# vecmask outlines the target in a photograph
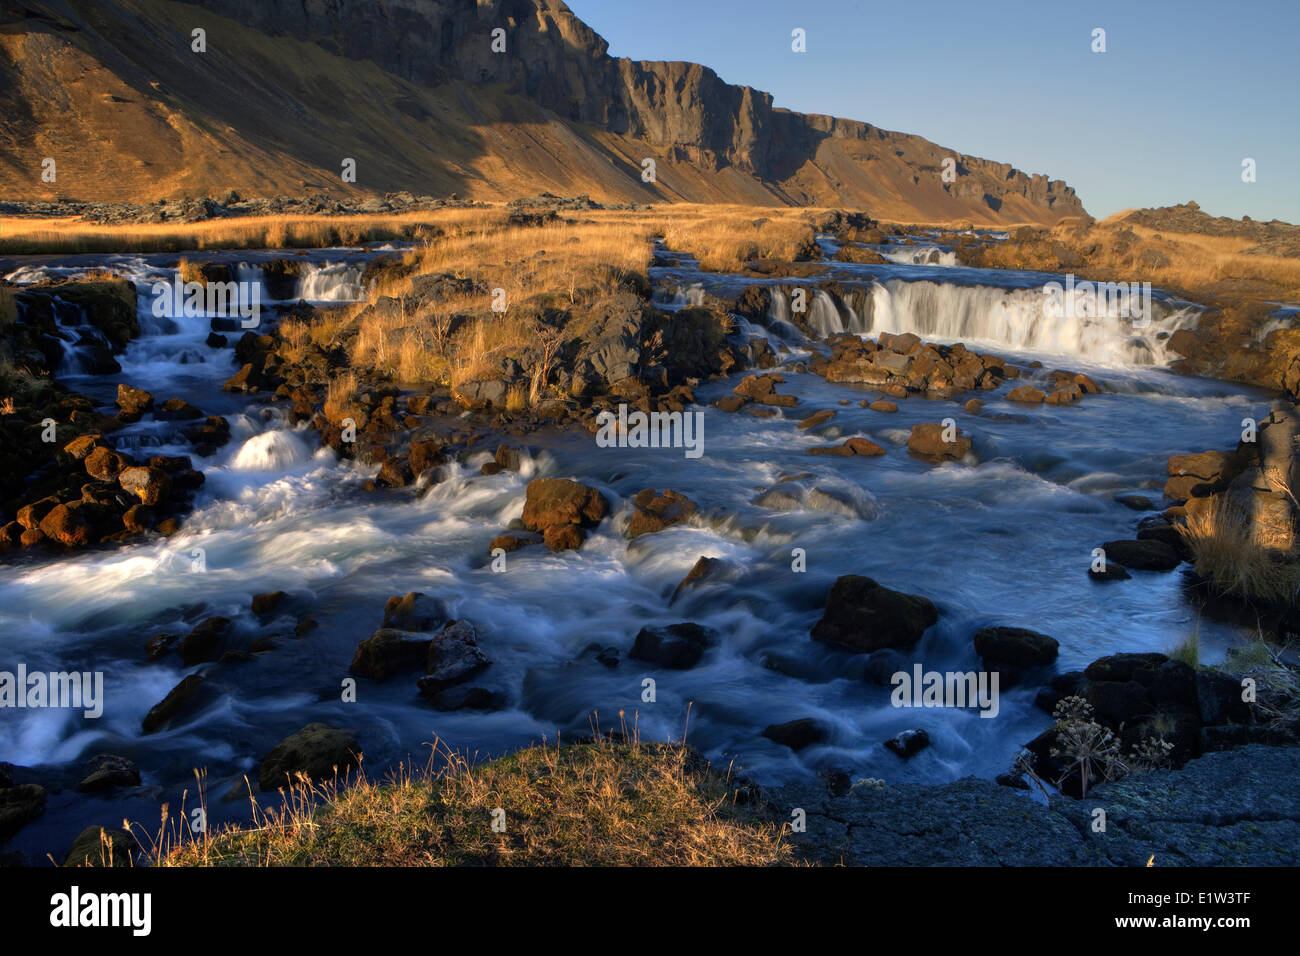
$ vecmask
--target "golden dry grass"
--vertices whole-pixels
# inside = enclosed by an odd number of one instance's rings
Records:
[[[1117,221],[1104,222],[1092,224],[1076,219],[1067,219],[1035,238],[1018,237],[1013,230],[1011,241],[960,253],[963,262],[993,268],[1080,272],[1089,278],[1111,281],[1149,281],[1155,286],[1210,297],[1224,293],[1292,299],[1300,296],[1300,258],[1243,254],[1258,242],[1245,237],[1168,232]]]
[[[316,248],[402,240],[423,240],[434,236],[441,224],[461,217],[472,218],[478,215],[477,209],[454,209],[389,215],[313,216],[284,215],[219,219],[190,223],[164,223],[104,225],[69,219],[7,218],[4,234],[0,239],[0,253],[17,254],[123,252],[171,252],[214,249]]]
[[[1300,599],[1300,554],[1296,553],[1294,536],[1289,530],[1273,527],[1271,522],[1257,520],[1244,504],[1225,494],[1217,497],[1211,506],[1188,513],[1180,531],[1192,554],[1195,571],[1220,593],[1242,598],[1286,603]]]
[[[162,866],[606,866],[618,865],[749,866],[789,864],[794,857],[781,828],[737,811],[733,787],[684,745],[640,743],[633,734],[632,742],[532,747],[498,760],[474,765],[453,754],[438,772],[404,770],[382,784],[359,776],[315,786],[301,780],[287,794],[282,808],[263,809],[253,800],[253,825],[228,828],[196,837],[152,838],[149,856]]]

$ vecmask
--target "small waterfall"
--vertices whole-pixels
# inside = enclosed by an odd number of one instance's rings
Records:
[[[842,317],[834,299],[826,292],[822,290],[815,290],[807,318],[808,327],[820,338],[825,338],[833,334],[840,333],[846,331]]]
[[[941,249],[935,246],[914,246],[891,249],[881,249],[880,253],[883,257],[896,264],[913,265],[929,265],[952,266],[960,265],[955,251]]]
[[[281,471],[289,467],[309,460],[311,453],[303,439],[295,432],[279,430],[265,432],[252,436],[242,445],[231,464],[232,469],[238,471]]]
[[[113,357],[113,347],[101,330],[91,324],[83,307],[54,296],[51,303],[55,320],[59,328],[62,354],[56,370],[56,375],[83,375],[117,371],[120,367]]]
[[[862,332],[913,332],[925,338],[955,341],[981,341],[1011,349],[1077,355],[1104,364],[1129,365],[1164,365],[1174,357],[1167,349],[1169,335],[1181,328],[1195,328],[1200,312],[1194,307],[1175,308],[1160,299],[1151,299],[1152,315],[1143,325],[1120,314],[1110,301],[1101,309],[1094,297],[1090,309],[1083,309],[1084,297],[1072,296],[1058,314],[1048,307],[1049,299],[1040,288],[1012,289],[893,279],[872,286],[870,320]]]
[[[702,283],[694,283],[688,286],[676,285],[666,296],[659,287],[655,289],[653,301],[656,306],[670,311],[703,306],[705,294]]]
[[[343,302],[359,300],[363,295],[362,278],[366,265],[357,263],[325,263],[308,265],[299,279],[298,298],[311,302]]]

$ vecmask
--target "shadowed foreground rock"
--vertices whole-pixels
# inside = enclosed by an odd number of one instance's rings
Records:
[[[1084,800],[1056,796],[1048,808],[1025,793],[974,777],[944,785],[901,784],[877,788],[863,785],[835,797],[824,781],[764,789],[763,796],[777,819],[787,820],[795,807],[807,811],[807,832],[790,836],[804,855],[816,861],[875,866],[923,865],[1142,866],[1154,855],[1154,866],[1293,866],[1300,862],[1300,791],[1293,784],[1300,776],[1300,749],[1252,745],[1233,751],[1208,754],[1177,771],[1155,771],[1094,788]],[[1091,828],[1095,808],[1106,810],[1106,833],[1094,833]]]

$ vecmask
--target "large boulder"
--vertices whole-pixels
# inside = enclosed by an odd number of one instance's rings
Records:
[[[908,647],[918,642],[926,629],[938,621],[938,611],[934,604],[926,598],[891,590],[866,577],[855,575],[839,577],[829,591],[823,617],[812,627],[811,634],[814,639],[856,651],[869,652],[888,647],[899,648]]]
[[[522,520],[527,529],[536,532],[544,532],[547,527],[572,524],[581,527],[595,527],[608,512],[608,502],[598,490],[566,478],[535,478],[528,484]]]
[[[770,725],[762,731],[762,736],[796,751],[801,750],[813,744],[822,742],[828,738],[828,730],[824,725],[813,718],[801,718],[783,723]]]
[[[320,723],[312,723],[282,740],[265,755],[259,767],[259,785],[262,790],[267,791],[289,786],[300,773],[312,780],[320,780],[332,777],[336,771],[345,771],[357,765],[360,753],[359,745],[353,736],[346,731]]]
[[[178,650],[183,663],[187,666],[215,660],[231,629],[231,623],[229,619],[219,616],[213,616],[201,622],[181,640]]]
[[[40,529],[47,538],[55,540],[67,547],[80,547],[88,543],[91,536],[90,526],[80,503],[75,502],[70,504],[60,504],[51,509],[40,523]]]

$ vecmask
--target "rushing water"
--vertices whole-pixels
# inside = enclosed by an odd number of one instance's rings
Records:
[[[782,389],[801,401],[767,420],[707,407],[735,382],[711,383],[696,390],[705,421],[704,457],[687,460],[680,450],[601,449],[586,435],[535,436],[520,473],[479,474],[489,450],[444,470],[433,487],[371,494],[361,487],[374,470],[338,460],[311,433],[287,426],[282,409],[219,391],[234,368],[227,353],[207,346],[208,317],[155,321],[140,308],[146,333],[120,356],[121,374],[68,381],[109,404],[120,380],[230,418],[233,440],[201,466],[208,478],[181,533],[171,538],[0,568],[0,621],[6,669],[104,671],[107,701],[100,720],[61,710],[10,711],[0,723],[0,758],[21,765],[76,766],[95,753],[123,753],[141,765],[146,789],[110,799],[54,793],[43,819],[20,833],[12,846],[33,851],[68,841],[94,817],[150,821],[205,766],[212,819],[244,815],[242,779],[276,741],[314,720],[349,728],[360,739],[371,771],[425,751],[431,740],[483,755],[589,730],[595,711],[603,728],[618,724],[620,710],[649,738],[680,737],[689,720],[689,740],[718,762],[735,761],[764,782],[829,768],[900,781],[995,775],[1049,719],[1032,706],[1034,687],[1004,689],[997,720],[966,711],[895,709],[886,688],[864,680],[866,660],[809,639],[834,578],[854,572],[935,601],[942,615],[911,656],[930,670],[978,670],[970,635],[986,624],[1025,625],[1061,641],[1060,670],[1076,668],[1109,651],[1169,650],[1199,626],[1177,574],[1136,573],[1129,582],[1097,586],[1086,575],[1093,547],[1131,534],[1139,515],[1113,500],[1121,492],[1159,498],[1169,454],[1231,446],[1245,417],[1266,414],[1265,396],[1225,384],[1173,376],[1121,334],[1029,333],[999,312],[998,296],[1031,294],[1023,274],[979,273],[957,267],[889,266],[864,274],[861,312],[815,296],[815,325],[825,331],[909,330],[933,337],[971,337],[1016,359],[1087,372],[1112,390],[1066,408],[1014,406],[990,392],[983,415],[967,415],[958,403],[907,399],[892,416],[857,407],[869,392],[790,372]],[[414,676],[360,685],[357,703],[341,703],[339,689],[357,643],[379,626],[386,597],[413,590],[439,597],[475,625],[492,666],[475,682],[503,692],[510,704],[496,713],[435,711],[417,696]],[[488,566],[488,542],[521,514],[527,482],[538,475],[572,476],[601,488],[614,512],[578,551],[554,555],[539,546],[511,554],[504,575]],[[275,634],[276,649],[244,663],[184,669],[174,655],[147,664],[143,644],[158,631],[182,632],[210,613],[230,617],[245,634]],[[658,671],[625,657],[639,628],[688,620],[714,627],[722,638],[691,671]],[[634,494],[645,487],[676,489],[701,504],[701,521],[629,541],[620,533]],[[928,465],[905,453],[910,425],[952,416],[974,440],[977,464]],[[142,737],[139,721],[188,671],[204,671],[213,691],[208,705],[160,732]],[[299,290],[330,303],[358,297],[361,256],[320,255]],[[654,273],[675,305],[735,286],[739,278],[704,276],[685,258]],[[287,590],[316,616],[320,628],[294,638],[292,617],[262,625],[249,612],[253,593]],[[833,728],[829,742],[795,753],[760,736],[766,724],[814,716]],[[123,444],[168,454],[190,453],[169,424],[145,421],[119,432]],[[805,450],[853,434],[866,434],[889,450],[883,458],[812,457]],[[727,575],[670,600],[676,585],[702,554],[726,560]],[[928,729],[933,745],[906,764],[882,747],[883,740],[911,726]],[[747,325],[794,360],[816,348],[773,317],[768,328]],[[1212,660],[1239,636],[1226,626],[1200,622],[1202,653]],[[796,429],[798,418],[823,407],[838,413],[817,435]],[[157,258],[131,265],[140,288],[171,270]],[[794,474],[780,508],[755,503],[762,492]],[[587,649],[592,645],[619,647],[625,659],[611,670]],[[657,702],[640,700],[645,676],[657,680]],[[1162,322],[1189,320],[1176,303],[1165,305]],[[806,574],[790,569],[794,548],[807,552]],[[46,263],[22,279],[63,267]]]

